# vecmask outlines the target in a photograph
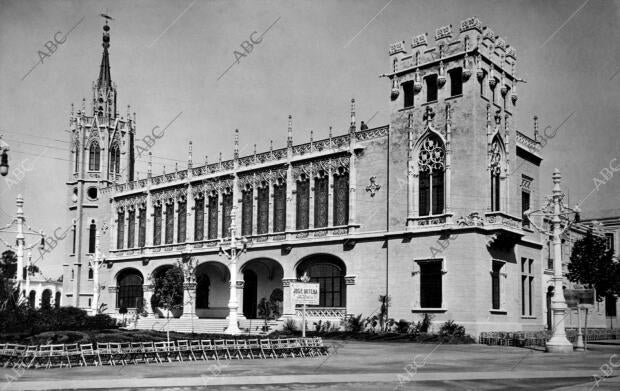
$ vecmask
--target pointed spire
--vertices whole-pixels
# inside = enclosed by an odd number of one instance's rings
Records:
[[[288,130],[287,145],[288,147],[292,147],[293,143],[292,132],[292,115],[289,114],[288,119]]]
[[[149,179],[152,175],[152,152],[149,151],[148,156],[147,177],[149,177]]]
[[[234,144],[234,159],[238,159],[239,155],[239,130],[237,129],[235,129]]]
[[[536,115],[535,114],[533,118],[534,122],[534,138],[535,142],[538,142],[539,135],[538,124],[538,116]]]
[[[191,169],[192,167],[192,142],[190,139],[189,143],[188,158],[188,169]]]
[[[104,31],[102,39],[102,46],[104,47],[100,69],[99,77],[97,81],[97,88],[107,87],[111,87],[112,82],[111,80],[110,71],[109,56],[108,49],[110,45],[110,39],[109,32],[110,28],[107,21],[103,28]]]
[[[178,171],[178,162],[175,162],[175,173],[179,172]]]
[[[208,165],[208,155],[205,155],[205,169]]]
[[[166,168],[164,164],[163,166],[163,175],[167,174],[166,173]]]
[[[71,103],[71,117],[73,117],[74,113],[74,105],[75,104]]]
[[[356,128],[355,108],[355,100],[354,97],[351,101],[351,105],[350,122],[350,132],[355,132]]]

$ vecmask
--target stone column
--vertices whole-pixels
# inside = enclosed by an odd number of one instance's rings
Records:
[[[143,287],[143,296],[144,304],[143,304],[145,312],[146,312],[148,317],[154,317],[154,314],[151,305],[151,299],[154,293],[154,286],[149,284],[147,286],[146,283]]]
[[[183,313],[181,317],[185,319],[197,318],[195,311],[196,286],[196,283],[184,283],[183,286],[184,290],[183,295]]]
[[[356,194],[357,186],[357,180],[356,161],[356,157],[354,149],[350,154],[349,169],[349,219],[348,224],[353,225],[357,223],[357,204],[356,200],[357,192]],[[356,230],[356,227],[352,227],[351,230]]]
[[[246,319],[243,310],[244,285],[243,272],[239,272],[238,274],[238,278],[236,282],[236,290],[238,303],[239,305],[237,315],[238,320],[245,319]]]
[[[293,301],[291,283],[297,281],[296,278],[282,278],[283,296],[283,309],[282,318],[292,317],[296,316],[295,305]]]

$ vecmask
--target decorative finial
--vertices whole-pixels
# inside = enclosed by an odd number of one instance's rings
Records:
[[[75,115],[74,114],[74,105],[75,104],[71,103],[71,116]]]
[[[147,176],[150,177],[152,176],[152,152],[149,152],[148,155]]]
[[[257,153],[256,144],[255,142],[253,149],[253,154],[255,157]]]
[[[310,133],[310,142],[312,145],[313,141],[313,130],[311,130]]]
[[[355,98],[351,99],[351,104],[350,123],[350,132],[354,132],[356,127],[355,110]]]
[[[188,168],[191,168],[192,166],[192,146],[193,144],[191,140],[189,142],[188,160]]]
[[[163,167],[163,175],[166,175],[166,168],[164,164]]]
[[[329,138],[331,141],[332,137],[332,126],[329,126]]]
[[[538,116],[536,115],[535,114],[533,118],[534,122],[534,139],[537,143],[538,141],[539,134],[538,125]]]
[[[432,123],[432,122],[434,118],[435,114],[432,108],[433,107],[427,106],[426,109],[425,113],[423,115],[423,120],[426,121],[427,124]]]
[[[130,119],[130,115],[131,113],[130,109],[130,105],[127,105],[127,118],[128,122]]]
[[[289,114],[288,119],[288,130],[287,145],[288,147],[292,147],[293,143],[292,132],[292,115]]]
[[[205,167],[209,166],[208,165],[208,155],[205,155]]]
[[[235,129],[234,144],[234,158],[237,159],[238,159],[239,155],[239,130],[237,129]]]
[[[178,171],[178,162],[175,162],[175,173],[179,172]]]
[[[270,140],[270,152],[273,152],[273,140]]]

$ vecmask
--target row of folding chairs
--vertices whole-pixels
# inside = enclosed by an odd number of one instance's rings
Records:
[[[5,367],[38,368],[115,365],[144,364],[180,361],[250,359],[313,357],[328,355],[330,351],[319,336],[314,338],[255,339],[183,340],[155,342],[115,342],[90,344],[59,344],[32,346],[13,344],[0,344],[0,365]]]

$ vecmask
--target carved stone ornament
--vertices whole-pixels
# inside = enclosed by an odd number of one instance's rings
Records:
[[[369,179],[370,183],[367,187],[366,185],[366,191],[369,192],[370,192],[371,197],[374,197],[376,193],[380,190],[381,186],[382,185],[377,184],[376,181],[376,176],[371,176]]]

